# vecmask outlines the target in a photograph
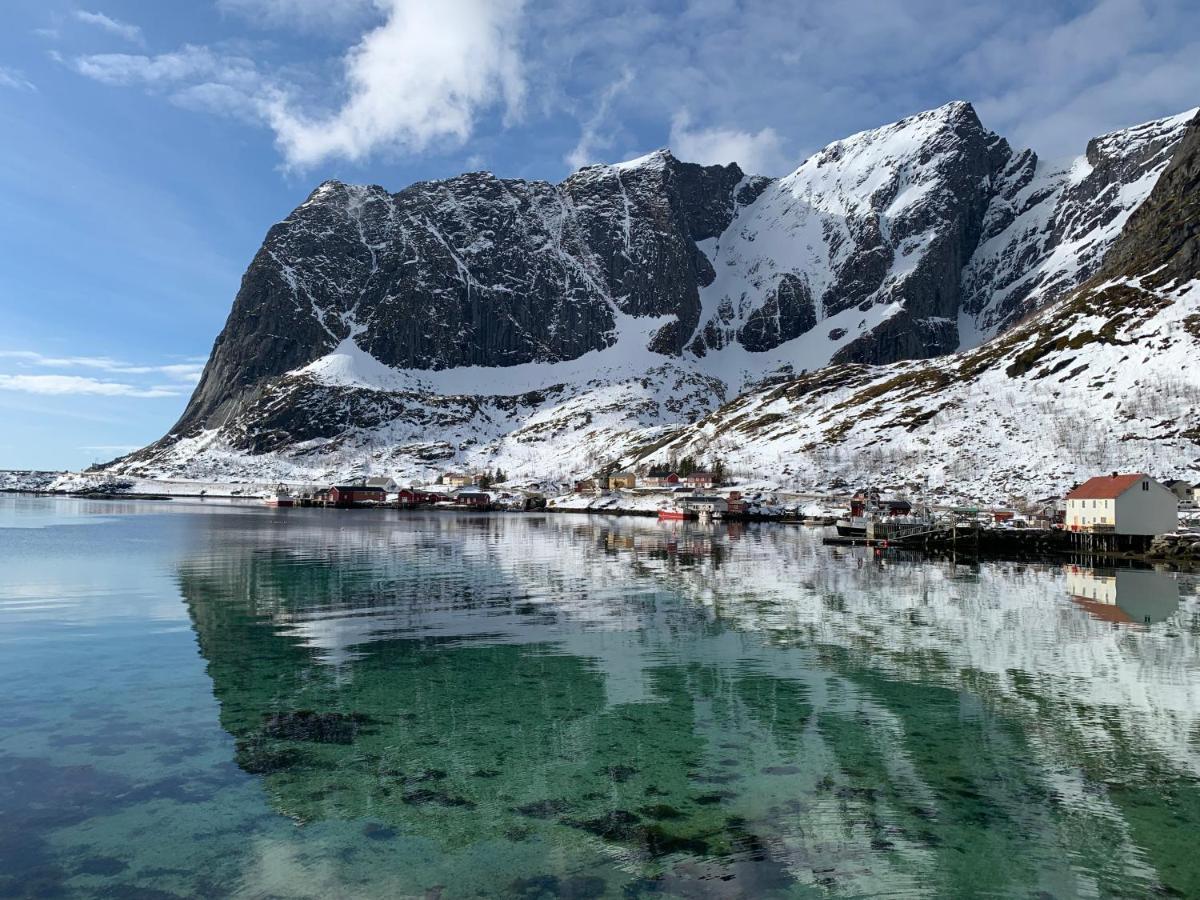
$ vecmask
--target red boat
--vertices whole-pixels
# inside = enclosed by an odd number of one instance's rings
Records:
[[[685,520],[689,518],[689,514],[685,511],[677,509],[660,509],[657,517],[661,520]]]

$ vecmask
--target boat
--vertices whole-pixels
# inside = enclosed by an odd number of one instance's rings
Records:
[[[691,517],[687,511],[676,508],[659,509],[658,516],[659,520],[676,521],[686,520]]]
[[[295,500],[286,489],[281,488],[264,496],[264,501],[265,505],[272,508],[287,508],[295,506]]]
[[[863,516],[850,516],[852,517],[841,518],[836,520],[835,525],[837,532],[840,537],[854,538],[866,538],[868,519]]]

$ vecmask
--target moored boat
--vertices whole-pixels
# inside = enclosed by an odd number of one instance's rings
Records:
[[[835,525],[837,532],[840,537],[861,538],[865,538],[867,531],[867,519],[864,517],[849,517],[836,520]]]
[[[287,508],[295,506],[295,500],[287,490],[281,489],[267,494],[264,498],[265,505],[272,508]]]

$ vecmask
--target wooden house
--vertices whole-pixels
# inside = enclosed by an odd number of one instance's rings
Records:
[[[363,485],[336,485],[329,488],[328,501],[331,505],[344,508],[352,507],[357,505],[382,503],[386,501],[387,492],[383,488]]]
[[[672,488],[680,484],[681,480],[679,475],[673,472],[663,475],[648,475],[641,478],[641,486],[649,488],[661,488],[663,487]]]
[[[624,471],[609,474],[609,488],[614,490],[623,489],[631,489],[636,488],[637,480],[635,473],[631,471]]]
[[[1178,527],[1178,498],[1174,493],[1152,478],[1142,473],[1114,474],[1092,478],[1070,491],[1066,497],[1065,527],[1072,532],[1099,534],[1151,536],[1172,532]]]

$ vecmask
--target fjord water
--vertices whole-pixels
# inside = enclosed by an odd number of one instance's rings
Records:
[[[771,525],[731,527],[566,516],[281,510],[214,504],[88,502],[8,496],[0,509],[0,896],[287,897],[864,897],[1107,897],[1200,895],[1200,599],[1194,576],[1011,563],[952,564],[823,547],[815,532]]]

